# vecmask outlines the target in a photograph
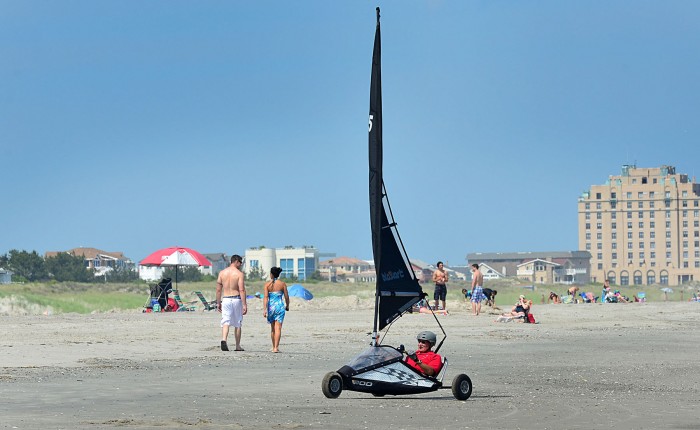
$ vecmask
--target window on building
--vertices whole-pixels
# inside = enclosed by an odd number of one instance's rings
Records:
[[[627,275],[621,275],[620,278],[620,284],[621,286],[625,286],[629,285],[629,276]]]
[[[616,222],[612,222],[611,224],[611,228],[612,230],[616,230]]]
[[[597,258],[598,260],[602,260],[603,258],[603,254],[601,253],[597,253]]]
[[[596,209],[598,210],[602,209],[602,203],[598,202],[597,204],[596,202]]]
[[[298,258],[297,261],[297,267],[298,279],[301,280],[306,280],[307,278],[306,274],[307,275],[305,267],[305,258]]]
[[[590,240],[591,238],[591,233],[589,232],[588,231],[585,235],[586,240]]]
[[[671,227],[671,223],[670,221],[666,221],[665,223],[666,229],[670,229]]]
[[[294,259],[290,258],[288,259],[280,259],[280,267],[282,270],[281,277],[291,279],[294,275]]]
[[[665,194],[665,198],[668,199],[672,196],[671,195],[670,191],[666,191]]]
[[[616,212],[612,212],[611,215],[611,219],[616,219]]]
[[[699,218],[700,216],[700,211],[696,210],[694,210],[693,213],[694,218]]]
[[[650,259],[654,260],[656,256],[655,254],[656,253],[652,251],[651,253],[650,251]]]
[[[612,260],[617,260],[617,253],[615,252],[613,252],[611,256]]]
[[[626,205],[628,209],[631,209],[632,207],[632,202],[630,201],[628,201]]]
[[[641,273],[639,274],[635,274],[634,277],[634,285],[642,285],[642,277]]]
[[[630,192],[626,192],[626,197],[627,199],[631,199],[632,197],[632,193]]]
[[[611,192],[611,199],[616,199],[616,192]]]
[[[665,213],[665,217],[666,219],[670,219],[671,217],[671,213],[670,211],[666,211]]]
[[[639,226],[640,229],[643,229],[644,227],[644,222],[639,222],[638,226]]]
[[[681,195],[683,196],[681,197],[687,197],[688,194],[686,190],[682,191]]]
[[[647,285],[651,285],[655,283],[656,281],[655,275],[653,273],[649,273],[647,276]]]
[[[602,240],[602,232],[598,232],[597,235],[597,240]]]
[[[649,193],[649,197],[652,198],[656,197],[655,196],[655,192],[654,191],[650,191]],[[656,181],[653,182],[656,183]]]
[[[585,213],[585,218],[586,220],[590,220],[590,213],[588,212]]]
[[[611,235],[612,240],[616,240],[617,237],[617,233],[616,232],[612,232]]]
[[[654,213],[653,211],[649,213],[649,217],[652,219],[656,218],[655,217],[655,211]]]
[[[671,238],[671,233],[670,231],[666,231],[665,233],[665,237],[667,238]]]
[[[669,204],[671,203],[670,200],[665,200],[664,205],[666,208],[670,208],[671,205]]]
[[[628,252],[628,259],[631,260],[633,259],[633,252]]]
[[[683,210],[682,212],[682,216],[683,218],[687,218],[688,212],[687,210]]]
[[[601,199],[601,193],[596,193],[596,199],[599,200]]]
[[[603,263],[597,263],[597,266],[598,270],[602,270],[603,266]],[[700,263],[700,262],[696,262],[696,263]]]
[[[616,209],[616,201],[612,201],[610,204],[610,205],[612,209]]]
[[[650,242],[650,247],[651,249],[655,249],[655,242]]]
[[[692,206],[697,207],[699,207],[700,205],[700,201],[698,200],[694,200],[694,205]]]
[[[638,248],[640,249],[644,249],[644,242],[642,241],[641,240],[638,244]]]
[[[628,231],[627,236],[628,239],[632,239],[633,237],[633,233],[630,231]]]
[[[591,249],[591,245],[590,243],[586,243],[585,248],[588,251],[592,250]]]
[[[682,207],[686,208],[687,206],[688,208],[687,200],[683,200],[682,203]]]
[[[689,265],[688,261],[684,261],[683,264],[683,268],[688,268],[689,266]]]
[[[700,268],[700,261],[697,261],[697,259],[694,263],[694,267],[696,268]]]
[[[688,221],[686,220],[685,219],[682,223],[683,228],[687,228],[688,226]]]
[[[644,202],[640,201],[638,203],[638,208],[641,209],[643,208],[643,203]]]
[[[688,236],[688,231],[686,231],[684,230],[682,234],[683,238],[687,238]]]
[[[611,245],[611,249],[617,249],[617,244],[616,242],[612,242]]]
[[[669,261],[670,260],[672,256],[671,253],[672,252],[667,251],[666,253],[666,257]]]
[[[590,230],[590,223],[585,223],[585,228],[586,230]]]
[[[660,276],[659,283],[663,285],[667,285],[668,283],[668,275],[666,274],[661,274]]]
[[[602,220],[602,214],[601,212],[597,212],[596,215],[596,219],[600,220],[601,218]]]
[[[672,242],[668,241],[666,243],[666,248],[669,249],[672,247],[671,243]]]
[[[638,218],[640,219],[644,218],[643,217],[644,212],[643,211],[639,211],[638,214]]]
[[[654,208],[655,207],[654,202],[655,201],[650,201],[649,203],[649,207],[652,208]]]
[[[638,192],[638,198],[640,199],[644,197],[644,192]]]
[[[596,247],[598,250],[602,250],[602,243],[598,242]]]
[[[596,225],[597,230],[598,229],[602,229],[602,223],[598,222]]]
[[[585,207],[586,210],[589,210],[590,208],[590,203],[585,203],[584,207]]]

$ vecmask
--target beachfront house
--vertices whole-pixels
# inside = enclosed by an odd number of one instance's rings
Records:
[[[276,266],[282,269],[281,277],[289,279],[295,278],[301,281],[308,279],[319,268],[319,251],[315,247],[305,245],[301,247],[287,246],[283,248],[268,248],[264,246],[250,248],[245,251],[245,262],[243,270],[249,277],[252,272],[262,279],[268,279],[270,268]]]
[[[199,267],[200,272],[205,275],[218,276],[219,273],[230,265],[230,258],[224,253],[205,253],[204,256],[211,262],[211,266],[205,266]]]
[[[533,283],[568,284],[584,284],[590,282],[590,268],[591,254],[587,251],[549,251],[545,252],[523,252],[501,253],[471,253],[466,256],[469,264],[475,263],[481,266],[485,264],[501,277],[516,277]],[[482,273],[486,272],[482,268]]]
[[[107,272],[116,269],[134,269],[134,264],[132,260],[124,256],[123,252],[109,252],[94,248],[79,247],[64,251],[51,251],[45,253],[45,258],[55,257],[61,253],[67,253],[73,256],[83,256],[85,263],[85,268],[94,270],[95,276],[102,276]]]
[[[11,277],[13,273],[14,272],[8,271],[10,270],[0,268],[0,284],[10,284],[11,282]]]

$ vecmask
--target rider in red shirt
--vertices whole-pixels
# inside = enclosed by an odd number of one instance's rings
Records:
[[[413,353],[408,355],[406,359],[407,364],[423,374],[430,376],[436,376],[442,367],[442,359],[440,355],[431,350],[436,343],[437,338],[433,332],[427,331],[423,331],[417,335],[418,345],[418,349]]]

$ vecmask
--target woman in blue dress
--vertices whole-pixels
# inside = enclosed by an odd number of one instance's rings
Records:
[[[289,297],[286,283],[277,279],[283,270],[279,267],[272,267],[270,271],[270,280],[265,285],[263,296],[263,315],[271,326],[271,330],[272,352],[279,353],[279,345],[281,337],[282,326],[286,312],[289,311]]]

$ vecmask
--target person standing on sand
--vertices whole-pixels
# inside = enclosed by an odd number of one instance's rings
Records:
[[[480,272],[478,264],[474,263],[472,266],[472,289],[471,302],[473,315],[478,316],[480,312],[481,308],[481,303],[485,298],[483,291],[483,274]]]
[[[246,293],[244,282],[244,275],[240,270],[242,263],[242,257],[239,255],[232,255],[230,266],[219,273],[216,292],[217,310],[222,313],[221,325],[222,329],[221,351],[229,351],[227,340],[230,326],[234,325],[235,347],[235,351],[244,351],[240,344],[242,320],[247,311]]]
[[[263,296],[263,315],[271,326],[272,353],[279,353],[279,345],[281,337],[282,326],[286,312],[289,311],[289,297],[286,283],[278,280],[282,270],[280,267],[272,267],[270,271],[270,281],[265,284]],[[281,299],[284,298],[284,303]]]
[[[438,302],[442,300],[442,309],[446,311],[446,298],[447,288],[446,284],[449,278],[447,273],[444,269],[443,263],[440,260],[437,264],[437,269],[433,274],[432,279],[435,283],[434,298],[434,308],[438,310]]]

